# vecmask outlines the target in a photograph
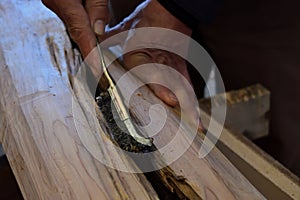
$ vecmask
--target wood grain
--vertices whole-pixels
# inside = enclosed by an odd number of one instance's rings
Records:
[[[72,108],[72,99],[76,98],[69,83],[67,69],[75,67],[76,61],[63,25],[55,15],[42,6],[41,2],[36,0],[28,1],[11,1],[5,0],[0,2],[0,23],[6,27],[0,30],[0,53],[1,57],[0,64],[0,103],[1,117],[4,111],[7,128],[2,140],[4,149],[6,153],[23,195],[25,199],[135,199],[158,199],[156,193],[142,174],[139,175],[121,172],[107,167],[93,157],[82,143],[74,119]],[[93,132],[79,105],[75,101],[73,107],[78,108],[77,119],[85,129],[85,133],[95,139],[94,135],[99,133]],[[122,155],[110,150],[110,154],[106,155],[106,159],[115,154],[123,159],[125,164],[129,167],[135,165]],[[98,152],[105,151],[106,146],[98,146]],[[109,140],[105,136],[104,140]]]
[[[226,156],[247,178],[250,182],[254,185],[269,199],[273,199],[277,198],[282,199],[295,199],[295,200],[300,198],[300,179],[293,174],[287,169],[274,159],[259,148],[248,139],[242,135],[234,133],[228,129],[224,129],[217,146]]]
[[[174,190],[179,189],[187,198],[194,199],[200,198],[205,199],[265,199],[249,182],[217,149],[213,149],[208,156],[200,160],[198,153],[204,137],[199,133],[192,144],[184,154],[166,169],[160,171],[163,180],[168,186]],[[163,129],[153,137],[155,146],[159,149],[170,142],[176,132],[184,137],[188,133],[183,129],[178,129],[179,120],[177,115],[154,95],[146,85],[137,89],[129,99],[125,99],[125,101],[131,101],[130,110],[132,114],[138,121],[138,123],[144,126],[150,123],[149,110],[152,105],[161,105],[166,111],[168,115]],[[109,68],[112,75],[116,81],[125,73],[124,69],[115,61]],[[127,88],[121,92],[131,92],[136,85],[140,85],[140,81],[133,77],[126,82]],[[107,63],[115,59],[113,55],[107,54]],[[160,115],[156,115],[158,122],[160,119]],[[180,141],[175,148],[180,147]],[[120,52],[113,52],[118,55]],[[172,177],[166,180],[165,177]]]
[[[300,199],[300,180],[287,169],[269,155],[263,151],[242,134],[243,130],[247,129],[251,123],[256,129],[251,130],[262,130],[258,132],[254,131],[251,138],[261,136],[267,130],[264,128],[268,123],[265,115],[269,108],[270,94],[263,86],[257,84],[239,90],[227,92],[226,97],[228,105],[225,124],[226,128],[224,129],[217,146],[221,151],[258,190],[263,193],[267,199]],[[211,99],[203,99],[199,100],[199,105],[204,112],[202,117],[206,123],[210,115],[210,102],[217,102],[221,105],[224,101],[224,95],[219,95]],[[236,123],[243,121],[245,123]],[[230,116],[227,115],[231,112]]]

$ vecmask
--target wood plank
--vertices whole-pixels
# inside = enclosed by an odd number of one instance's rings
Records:
[[[3,156],[5,154],[2,146],[2,142],[4,137],[5,131],[6,133],[7,124],[6,122],[4,110],[3,110],[0,105],[0,156]],[[0,56],[1,61],[2,60],[5,58],[1,57]],[[0,55],[1,56],[1,53]]]
[[[270,109],[270,92],[265,88],[261,85],[257,84],[238,90],[226,92],[226,95],[217,95],[211,98],[199,100],[199,104],[202,110],[206,112],[206,113],[210,113],[211,108],[211,104],[216,107],[224,105],[226,103],[227,107],[226,114],[225,127],[229,128],[233,132],[242,134],[252,140],[268,135],[269,131],[269,124],[268,113]],[[219,121],[218,116],[216,116],[215,120]]]
[[[293,174],[283,166],[241,134],[244,131],[237,131],[239,130],[247,130],[247,124],[252,124],[257,127],[264,127],[267,123],[265,117],[269,107],[270,94],[262,85],[253,85],[246,88],[225,93],[228,105],[225,126],[229,129],[224,129],[217,146],[221,151],[247,178],[257,189],[269,199],[300,199],[300,179]],[[217,102],[221,105],[224,101],[224,95],[217,95],[216,97],[212,97],[212,100],[208,99],[199,100],[199,104],[202,109],[207,115],[206,117],[210,117],[210,102]],[[240,121],[242,117],[245,126],[235,123]],[[252,136],[260,136],[259,132],[254,131]],[[246,116],[250,113],[252,117]],[[255,117],[255,114],[261,117]],[[253,120],[248,120],[252,118]]]
[[[175,191],[179,190],[184,194],[181,194],[191,199],[265,199],[248,181],[217,149],[213,149],[208,156],[200,160],[198,154],[203,139],[199,134],[186,152],[166,169],[160,170],[162,181]],[[129,100],[125,98],[125,102],[130,100],[130,110],[139,124],[146,125],[151,121],[149,115],[149,110],[152,105],[161,105],[167,113],[168,117],[165,122],[164,127],[159,133],[153,136],[155,146],[159,149],[170,142],[174,136],[173,133],[179,130],[178,134],[184,137],[188,133],[183,129],[178,129],[179,120],[177,115],[154,95],[146,85],[137,89]],[[116,81],[122,76],[125,72],[119,64],[115,62],[109,68],[111,73]],[[140,81],[133,77],[126,82],[126,88],[123,88],[122,93],[131,92],[136,85],[140,85]],[[107,63],[115,59],[113,55],[107,54]],[[159,122],[160,120],[160,116],[159,114],[155,116]],[[118,56],[120,52],[115,52]],[[179,141],[178,147],[181,145]]]
[[[242,135],[236,134],[226,129],[224,129],[217,146],[226,156],[247,178],[251,183],[269,199],[300,199],[300,179],[293,174],[278,162],[271,157]]]
[[[270,179],[261,174],[260,170],[251,169],[249,168],[253,168],[252,165],[256,165],[256,162],[262,158],[261,154],[256,154],[257,159],[249,159],[243,160],[243,158],[237,159],[236,156],[241,155],[247,155],[249,151],[253,155],[253,148],[254,147],[250,148],[251,144],[247,139],[243,140],[238,140],[230,139],[225,141],[227,145],[225,148],[222,140],[217,144],[218,148],[228,156],[229,160],[250,180],[252,184],[260,190],[268,199],[272,199],[276,197],[281,197],[285,199],[290,198],[294,199],[298,192],[298,181],[286,170],[281,167],[278,168],[278,164],[273,160],[267,159],[269,163],[273,163],[271,166],[278,169],[274,170],[278,172],[273,174],[277,176]],[[240,94],[234,101],[231,99],[230,103],[233,108],[236,102],[240,104],[237,106],[242,106],[243,102],[247,104],[250,98],[252,106],[259,107],[263,105],[267,105],[262,109],[266,109],[268,104],[269,98],[269,92],[259,85],[255,85],[245,89],[242,89],[242,92],[237,91],[229,93],[229,95],[237,97],[236,93],[242,94],[242,101],[238,100],[241,96]],[[191,195],[196,195],[193,193],[183,185],[176,185],[176,181],[172,180],[173,182],[170,187],[180,187],[176,189],[182,190],[181,192],[185,191]],[[160,174],[164,179],[167,175],[170,179],[170,174],[174,173],[171,168],[166,168],[159,171]],[[248,147],[247,151],[244,151],[242,147],[242,153],[239,148],[232,148],[230,147],[242,146],[246,144]],[[233,134],[233,130],[226,130],[224,134]],[[275,179],[282,179],[282,177],[285,181],[278,181]],[[262,171],[270,168],[265,166]],[[137,96],[142,96],[139,90],[139,95]],[[208,114],[207,116],[203,118],[209,118]],[[237,143],[238,144],[230,145],[233,143]],[[257,100],[255,105],[254,101]],[[205,99],[204,102],[208,102]],[[223,101],[217,101],[219,103]],[[203,105],[207,107],[207,104]],[[265,114],[265,112],[260,112]],[[243,138],[243,136],[238,136]],[[262,101],[263,103],[259,102]]]
[[[0,23],[6,27],[0,30],[0,56],[5,59],[0,59],[0,110],[4,111],[7,124],[7,130],[2,142],[8,158],[23,195],[25,199],[154,199],[158,199],[157,195],[144,176],[122,172],[106,167],[89,153],[79,137],[72,110],[72,99],[76,98],[69,84],[67,68],[73,66],[76,62],[67,36],[62,23],[42,5],[40,1],[11,1],[5,0],[0,2]],[[77,108],[77,118],[81,123],[82,127],[86,128],[85,133],[94,141],[99,144],[96,136],[102,134],[92,132],[89,124],[80,107],[75,101],[73,107]],[[136,167],[133,163],[117,152],[109,150],[109,154],[102,155],[107,159],[112,155],[119,156],[128,167]],[[98,146],[98,152],[107,152],[106,146]],[[104,137],[104,141],[109,139]]]

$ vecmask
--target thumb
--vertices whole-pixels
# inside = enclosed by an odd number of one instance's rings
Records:
[[[87,12],[90,19],[91,24],[91,28],[92,26],[94,31],[97,35],[102,35],[104,32],[105,26],[109,20],[108,4],[108,0],[86,0],[85,4],[85,8]]]

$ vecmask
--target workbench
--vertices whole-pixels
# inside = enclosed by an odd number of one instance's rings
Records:
[[[83,100],[78,94],[87,91],[82,89],[88,86],[73,79],[81,63],[81,57],[78,51],[72,47],[63,23],[37,0],[22,1],[18,0],[0,2],[0,21],[3,27],[0,32],[0,139],[22,193],[25,199],[164,199],[154,183],[144,173],[128,173],[139,168],[138,163],[122,152],[112,148],[107,126],[101,112],[95,117],[91,115],[90,108],[96,102],[88,92]],[[205,158],[199,159],[198,154],[199,147],[202,143],[204,135],[199,133],[187,151],[172,164],[155,172],[156,182],[161,182],[163,187],[178,198],[203,199],[300,199],[299,179],[253,144],[243,133],[251,139],[267,134],[267,122],[264,118],[268,108],[269,92],[262,86],[256,85],[237,92],[228,93],[227,101],[231,102],[229,109],[231,119],[226,123],[216,148]],[[134,103],[130,110],[141,124],[147,124],[149,107],[154,104],[160,104],[168,113],[166,128],[162,130],[164,137],[154,137],[154,145],[159,147],[173,136],[170,130],[178,129],[178,115],[154,96],[147,86],[143,86],[132,99]],[[252,129],[248,122],[235,121],[238,113],[248,112],[257,109],[250,119],[255,121],[256,128]],[[204,123],[208,123],[210,119],[208,99],[200,101]],[[118,62],[112,64],[112,73],[116,80],[126,72]],[[118,158],[128,171],[115,170],[119,164],[113,158]],[[212,102],[222,104],[224,95],[219,95]],[[243,94],[233,100],[228,97]],[[107,163],[100,162],[99,157],[103,158]],[[128,84],[137,84],[137,79]],[[184,130],[179,130],[184,134]]]

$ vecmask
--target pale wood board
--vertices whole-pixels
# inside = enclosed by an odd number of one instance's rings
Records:
[[[219,141],[221,144],[216,146],[236,165],[245,176],[249,178],[253,185],[257,186],[260,191],[268,197],[279,197],[279,195],[286,195],[287,198],[294,199],[300,199],[300,179],[293,174],[278,162],[276,161],[270,156],[264,152],[242,135],[235,134],[227,129],[224,129]],[[280,194],[283,192],[285,194]]]
[[[229,120],[227,114],[225,123],[226,129],[224,129],[217,146],[222,152],[247,178],[258,189],[269,199],[300,199],[300,180],[287,169],[269,155],[263,151],[242,134],[242,131],[237,130],[247,130],[247,125],[252,124],[257,127],[264,127],[267,123],[267,119],[265,119],[265,115],[269,108],[270,94],[263,86],[258,84],[234,91],[230,91],[226,93],[227,105],[227,113],[232,112]],[[224,95],[218,95],[209,99],[203,99],[199,100],[199,105],[202,109],[203,113],[202,117],[207,126],[208,119],[210,116],[210,102],[218,102],[214,104],[224,104]],[[261,136],[263,132],[251,132],[255,134],[250,137]],[[236,126],[236,121],[241,121],[242,117],[243,125],[239,124]],[[250,112],[254,112],[256,115],[251,114],[253,117],[246,116]],[[241,111],[238,114],[236,111],[237,110]],[[235,111],[231,111],[233,108]],[[264,128],[259,130],[265,130]]]
[[[195,140],[186,152],[177,160],[168,167],[172,170],[173,176],[174,177],[181,180],[181,184],[190,189],[188,191],[202,199],[265,199],[249,182],[216,148],[211,151],[209,155],[202,159],[199,159],[198,153],[202,142],[201,136],[196,136]],[[130,110],[133,116],[138,120],[139,124],[146,125],[150,122],[149,113],[149,108],[153,105],[159,104],[167,111],[168,117],[163,128],[158,134],[154,136],[154,144],[158,149],[170,142],[178,128],[179,120],[177,115],[154,95],[146,85],[136,90],[129,100],[125,98],[125,102],[130,100]],[[126,71],[116,62],[109,66],[109,69],[116,82]],[[127,82],[127,87],[122,92],[131,92],[135,85],[140,85],[140,80],[133,78]],[[106,54],[107,63],[115,59],[115,56],[109,53]],[[121,55],[117,48],[111,49],[117,55]],[[178,134],[185,135],[185,130],[179,129]],[[170,183],[171,187],[175,183]]]
[[[6,28],[0,29],[0,94],[0,115],[5,117],[6,127],[1,141],[20,188],[25,199],[154,199],[158,199],[156,193],[142,174],[138,175],[120,172],[107,167],[93,157],[86,149],[78,135],[72,111],[72,98],[76,98],[73,93],[69,83],[67,68],[73,67],[76,61],[63,25],[61,21],[37,0],[25,1],[11,1],[5,0],[0,2],[0,23]],[[73,106],[78,108],[78,119],[86,129],[86,134],[91,135],[91,140],[97,139],[94,135],[79,105],[75,102]],[[134,163],[123,158],[125,164],[134,167]],[[106,159],[111,155],[117,154],[111,150]],[[99,146],[100,153],[106,146]],[[123,155],[118,153],[116,156],[122,157]],[[109,140],[105,136],[102,140]]]

